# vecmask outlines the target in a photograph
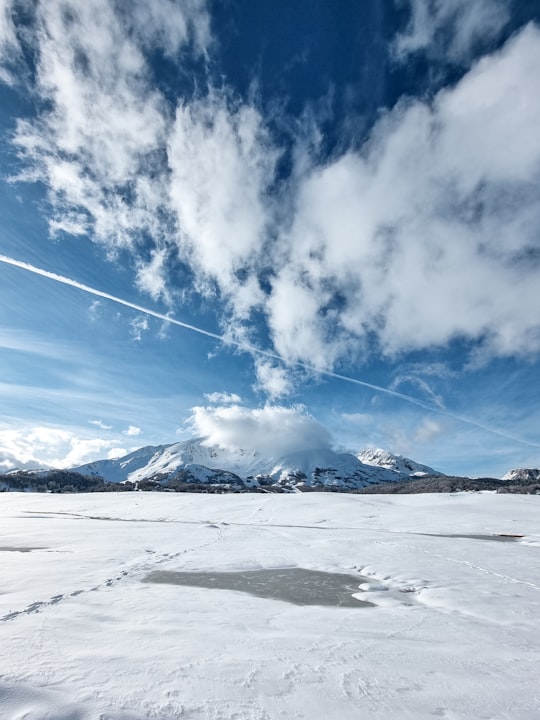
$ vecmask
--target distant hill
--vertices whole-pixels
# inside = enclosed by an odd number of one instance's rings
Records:
[[[447,493],[463,491],[495,491],[499,493],[540,494],[540,480],[518,479],[516,478],[510,481],[492,478],[473,478],[457,476],[428,476],[420,478],[412,478],[405,482],[398,482],[390,484],[373,485],[367,488],[362,488],[358,492],[362,493],[385,494]]]

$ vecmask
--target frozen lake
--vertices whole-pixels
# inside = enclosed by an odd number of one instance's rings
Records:
[[[299,568],[275,568],[241,571],[217,572],[189,572],[155,571],[144,578],[145,582],[158,583],[242,592],[264,598],[289,602],[296,605],[315,605],[337,607],[374,607],[373,603],[366,602],[355,596],[359,591],[360,584],[368,579],[361,576],[350,575],[342,573],[331,573]]]
[[[538,670],[540,666],[540,497],[489,494],[352,496],[332,494],[278,495],[205,495],[133,493],[84,495],[5,494],[0,495],[0,717],[4,720],[273,720],[277,718],[356,720],[363,719],[532,720],[540,717]]]

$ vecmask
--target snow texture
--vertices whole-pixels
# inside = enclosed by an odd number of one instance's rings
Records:
[[[0,495],[0,717],[5,720],[267,720],[278,718],[403,720],[529,720],[540,717],[537,670],[540,665],[540,583],[538,574],[540,497],[490,494],[369,496],[320,493],[219,495],[142,493],[56,495],[5,493]],[[240,581],[251,571],[288,568],[315,579],[318,573],[358,579],[349,593],[372,606],[301,605],[244,591]],[[231,572],[240,586],[233,588],[149,582],[153,573],[178,580],[199,572],[222,581]]]

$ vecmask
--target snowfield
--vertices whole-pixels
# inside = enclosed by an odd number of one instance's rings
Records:
[[[56,495],[5,493],[0,494],[0,717],[4,720],[176,720],[372,719],[529,720],[540,718],[540,497],[487,494],[368,496],[311,493],[307,494],[198,495],[159,493]],[[320,581],[321,605],[303,602]],[[352,574],[354,587],[334,592],[333,584],[346,583]],[[282,584],[305,583],[301,593]],[[347,602],[339,606],[341,592],[346,592]],[[194,579],[199,585],[174,584]]]

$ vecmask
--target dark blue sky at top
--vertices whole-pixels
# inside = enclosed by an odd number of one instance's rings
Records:
[[[271,119],[274,105],[279,109],[276,130],[284,141],[288,136],[282,115],[289,116],[292,123],[310,109],[324,128],[325,142],[323,148],[327,154],[339,153],[348,147],[361,145],[381,112],[390,109],[403,97],[431,97],[443,86],[457,82],[467,69],[448,62],[445,57],[427,58],[422,52],[409,58],[406,63],[399,63],[389,54],[389,47],[397,33],[404,31],[410,20],[410,9],[405,3],[392,0],[344,0],[337,2],[326,0],[292,0],[288,2],[227,0],[212,3],[213,25],[217,32],[213,80],[221,78],[244,99],[253,97],[267,110]],[[514,3],[512,18],[497,40],[488,38],[475,44],[476,55],[480,55],[502,45],[519,27],[540,16],[540,8],[534,0]]]

